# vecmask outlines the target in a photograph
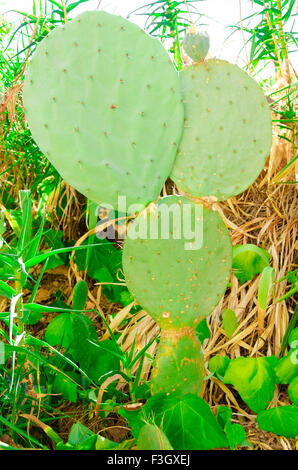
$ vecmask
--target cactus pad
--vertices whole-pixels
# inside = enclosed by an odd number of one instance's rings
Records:
[[[185,129],[171,177],[183,191],[197,197],[212,196],[218,200],[225,200],[244,191],[255,181],[262,169],[269,154],[272,140],[271,113],[265,97],[261,89],[256,82],[237,66],[218,59],[207,60],[206,64],[200,63],[185,67],[180,76],[181,80],[182,94],[185,105]]]
[[[192,26],[192,27],[188,29],[183,41],[183,46],[184,50],[189,57],[195,62],[203,60],[206,56],[209,50],[210,45],[210,41],[208,33],[203,32],[197,32],[196,27]]]
[[[232,246],[228,231],[218,213],[193,202],[186,197],[170,196],[160,200],[157,204],[152,204],[136,218],[129,228],[123,251],[123,266],[128,288],[135,296],[139,304],[144,307],[162,328],[167,329],[186,327],[195,328],[202,318],[210,314],[223,295],[230,277],[230,271],[232,263]],[[156,224],[158,229],[153,239],[151,235],[151,229]],[[167,210],[174,215],[167,218]],[[179,233],[179,224],[181,229],[181,237]],[[167,231],[169,235],[166,239]]]
[[[138,203],[146,204],[156,198],[171,170],[183,130],[184,109],[181,100],[179,79],[166,51],[158,40],[150,37],[137,26],[120,17],[100,11],[89,11],[80,15],[65,25],[54,29],[38,47],[31,61],[24,85],[24,103],[28,122],[34,138],[41,149],[65,180],[91,200],[104,206],[109,204],[117,208],[118,195],[127,196],[127,205]]]
[[[156,360],[156,365],[152,372],[151,379],[151,390],[153,394],[163,392],[174,393],[178,396],[182,396],[188,393],[191,393],[200,395],[202,391],[204,372],[204,361],[201,346],[194,329],[188,328],[183,328],[176,330],[162,330],[159,348]]]

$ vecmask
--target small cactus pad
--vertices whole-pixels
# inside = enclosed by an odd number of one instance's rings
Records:
[[[63,26],[55,28],[39,46],[30,63],[24,86],[24,103],[27,119],[34,138],[47,157],[65,180],[91,200],[105,207],[111,205],[117,210],[118,196],[126,196],[126,206],[137,203],[146,204],[156,199],[172,167],[183,130],[184,109],[181,99],[179,79],[166,51],[159,41],[149,36],[137,26],[123,18],[100,11],[89,11],[78,16]]]
[[[272,140],[271,113],[265,97],[261,89],[256,82],[237,66],[221,60],[214,59],[206,61],[206,65],[200,63],[185,67],[180,76],[181,80],[182,94],[185,105],[185,127],[183,136],[172,172],[171,179],[185,192],[195,197],[211,196],[219,200],[225,200],[244,191],[253,183],[260,173],[270,152]]]
[[[173,393],[180,397],[188,393],[201,395],[204,375],[204,361],[201,346],[194,330],[189,328],[183,328],[176,330],[162,330],[160,343],[156,360],[156,365],[152,372],[151,381],[151,390],[153,394],[164,392]]]
[[[210,41],[208,33],[203,32],[197,32],[196,27],[192,25],[192,27],[188,29],[183,41],[183,48],[186,53],[193,61],[198,62],[204,60],[209,50],[210,45]]]
[[[139,215],[129,227],[123,250],[123,266],[128,288],[134,294],[137,301],[156,321],[160,327],[167,329],[186,327],[195,328],[202,318],[210,314],[221,298],[224,293],[229,280],[232,263],[232,246],[228,231],[219,215],[216,211],[206,209],[203,205],[197,204],[185,197],[171,196],[162,199],[156,204],[150,204],[148,208]]]

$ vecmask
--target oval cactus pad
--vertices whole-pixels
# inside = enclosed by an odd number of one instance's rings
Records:
[[[181,100],[179,79],[166,51],[158,40],[150,37],[137,26],[121,17],[98,11],[89,11],[80,15],[62,27],[56,27],[38,47],[31,61],[24,85],[24,103],[28,122],[34,138],[41,149],[65,180],[91,200],[106,207],[110,205],[117,209],[118,196],[126,196],[126,206],[136,203],[146,204],[156,199],[171,170],[183,130],[184,109]]]
[[[244,191],[253,183],[260,173],[270,152],[272,140],[271,113],[265,97],[259,85],[247,74],[237,66],[221,60],[213,59],[204,63],[199,63],[185,68],[180,74],[183,100],[185,104],[185,124],[184,133],[173,169],[171,177],[183,191],[197,197],[212,196],[219,200],[225,200]]]
[[[232,263],[232,246],[228,231],[221,218],[217,212],[204,208],[202,204],[197,204],[185,197],[170,196],[160,200],[157,204],[151,204],[144,212],[139,215],[129,227],[123,250],[123,266],[128,288],[142,307],[146,309],[161,327],[166,329],[186,327],[195,328],[202,318],[210,314],[221,298],[224,293],[229,280]]]

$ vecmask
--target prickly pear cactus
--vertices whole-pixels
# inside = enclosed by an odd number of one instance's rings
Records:
[[[212,59],[202,63],[198,63],[185,67],[180,74],[182,95],[185,105],[185,120],[183,137],[178,151],[178,155],[173,168],[171,177],[182,191],[197,197],[211,196],[218,200],[225,200],[246,190],[255,180],[260,173],[270,152],[272,138],[271,115],[265,96],[257,83],[237,66],[218,59]]]
[[[160,349],[157,358],[157,364],[152,376],[152,387],[153,393],[164,391],[180,394],[191,393],[200,393],[203,379],[203,365],[201,348],[195,333],[195,328],[203,318],[210,314],[223,295],[229,280],[232,263],[232,246],[228,231],[218,213],[193,202],[185,197],[169,196],[150,206],[136,218],[129,228],[123,251],[123,267],[128,288],[134,295],[139,304],[146,309],[162,329]]]
[[[39,46],[32,59],[25,80],[23,96],[27,119],[34,138],[41,149],[66,181],[90,199],[104,206],[110,203],[116,210],[119,194],[127,197],[127,205],[138,203],[146,204],[156,199],[171,170],[183,129],[184,112],[180,91],[179,79],[166,51],[158,40],[148,36],[139,27],[120,17],[101,11],[88,11],[61,27],[55,28]]]
[[[209,35],[205,32],[197,32],[196,26],[193,26],[188,29],[183,41],[183,48],[186,53],[193,61],[198,62],[204,60],[209,51],[210,43]]]

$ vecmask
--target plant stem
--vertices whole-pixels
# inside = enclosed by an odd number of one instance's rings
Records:
[[[23,311],[23,307],[22,296],[20,296],[16,304],[17,324],[18,331],[18,335],[22,335],[25,331],[24,328]],[[21,271],[17,272],[16,271],[15,280],[15,286],[16,294],[18,295],[22,293],[21,272]],[[23,338],[21,342],[22,344],[23,340]]]
[[[288,83],[290,83],[290,76],[289,63],[287,47],[285,39],[284,29],[283,28],[282,15],[282,11],[281,0],[277,0],[277,8],[279,12],[277,16],[277,20],[279,32],[281,47],[283,55],[283,59],[285,60],[285,71],[286,77],[285,77]]]

